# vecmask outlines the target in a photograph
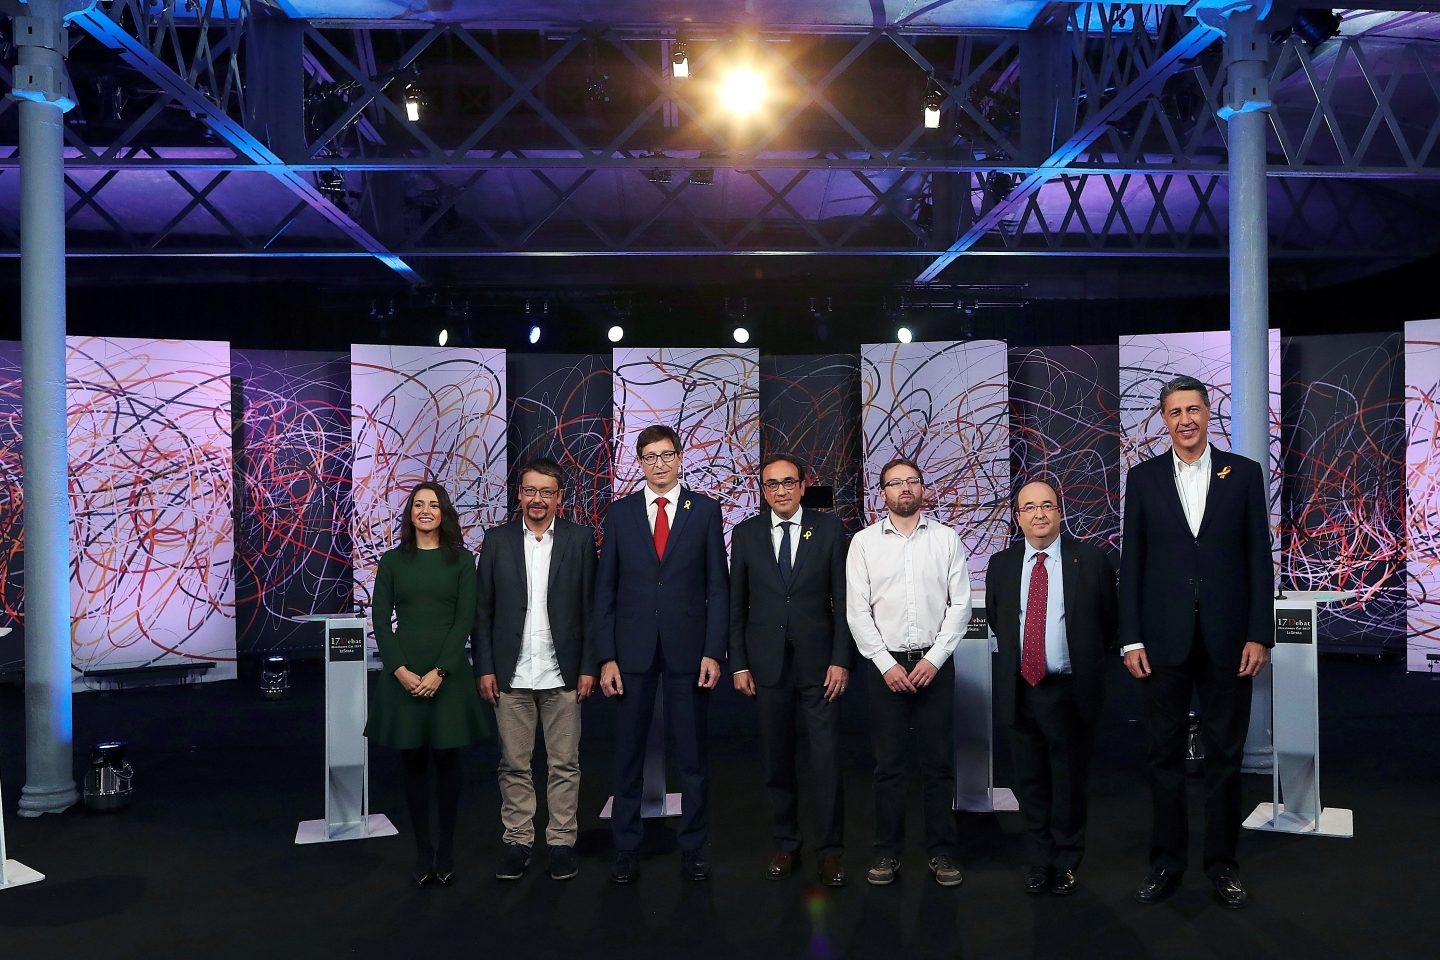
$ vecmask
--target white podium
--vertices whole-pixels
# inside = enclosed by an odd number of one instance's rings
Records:
[[[1272,655],[1274,765],[1272,802],[1261,803],[1244,822],[1245,828],[1264,831],[1342,837],[1353,837],[1353,815],[1350,809],[1325,808],[1320,801],[1319,772],[1318,669],[1316,635],[1317,604],[1354,598],[1354,592],[1289,592],[1275,600],[1275,643]]]
[[[655,819],[679,817],[682,812],[682,795],[677,792],[666,792],[665,726],[664,721],[664,693],[662,684],[657,689],[654,711],[648,733],[643,771],[641,810],[641,819]],[[599,818],[606,821],[612,817],[614,797],[607,797]]]
[[[32,883],[44,879],[44,875],[20,862],[7,858],[3,816],[0,816],[0,890]],[[0,627],[0,637],[8,635],[13,628]],[[3,791],[0,791],[0,809],[3,809]]]
[[[954,653],[954,760],[955,792],[952,808],[957,811],[976,812],[1017,812],[1020,806],[1011,789],[994,786],[993,769],[994,725],[993,702],[993,656],[997,646],[986,619],[984,590],[972,590],[972,608],[968,627]]]
[[[296,845],[397,835],[398,829],[382,814],[368,814],[368,743],[363,733],[366,720],[368,673],[365,660],[366,618],[349,614],[336,616],[318,615],[307,618],[325,623],[325,660],[326,726],[325,751],[326,777],[325,818],[300,822],[295,837]]]

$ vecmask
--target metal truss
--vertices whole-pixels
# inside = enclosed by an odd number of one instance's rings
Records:
[[[77,19],[89,40],[75,43],[71,68],[99,78],[109,59],[130,83],[125,109],[87,108],[86,123],[66,126],[72,256],[364,257],[376,259],[412,283],[422,280],[413,264],[477,257],[576,255],[665,256],[911,256],[928,261],[916,279],[929,283],[964,254],[1216,257],[1225,256],[1225,127],[1216,117],[1225,81],[1218,35],[1169,4],[1066,4],[1052,23],[1024,31],[923,37],[892,29],[822,37],[790,35],[748,42],[748,51],[784,91],[767,118],[741,128],[711,109],[707,84],[738,46],[731,36],[691,38],[691,81],[669,76],[669,41],[598,28],[555,36],[486,31],[445,24],[417,28],[294,21],[253,0],[195,0],[175,11],[173,0],[116,0]],[[1310,49],[1294,38],[1274,47],[1271,76],[1272,248],[1278,257],[1413,256],[1436,245],[1423,223],[1440,170],[1440,52],[1424,42],[1351,37]],[[944,91],[943,129],[925,130],[920,106],[930,82]],[[429,100],[422,123],[407,120],[403,92],[413,83]],[[0,188],[18,166],[17,149],[0,141]],[[0,257],[19,247],[12,227],[0,220]],[[1375,181],[1410,182],[1421,195],[1386,188]]]

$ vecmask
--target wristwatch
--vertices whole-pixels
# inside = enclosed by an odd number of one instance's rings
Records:
[[[448,672],[442,667],[437,666],[436,668],[437,675],[442,679],[448,678]]]

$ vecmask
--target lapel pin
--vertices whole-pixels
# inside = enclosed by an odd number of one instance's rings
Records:
[[[1227,465],[1216,474],[1217,478],[1224,479],[1231,473],[1231,466]]]
[[[810,539],[813,535],[813,530],[807,529],[802,533],[802,539],[806,540]]]
[[[687,499],[683,504],[684,509],[689,510],[691,507],[691,501]],[[1227,470],[1228,472],[1228,467]]]

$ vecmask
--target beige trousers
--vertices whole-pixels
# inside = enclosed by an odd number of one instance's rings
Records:
[[[575,846],[578,834],[577,816],[580,780],[579,753],[581,714],[574,690],[556,689],[546,690],[516,689],[498,694],[496,713],[501,752],[498,773],[504,842],[532,847],[535,840],[536,793],[532,773],[537,724],[543,731],[548,767],[546,802],[549,814],[546,836],[547,845]]]

